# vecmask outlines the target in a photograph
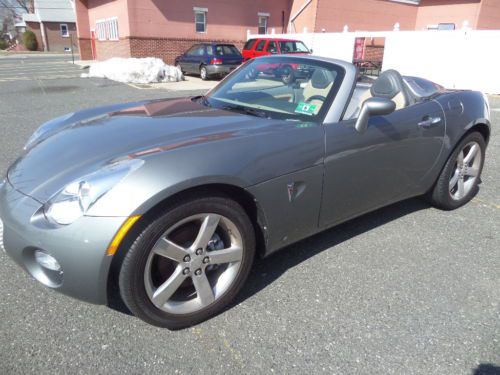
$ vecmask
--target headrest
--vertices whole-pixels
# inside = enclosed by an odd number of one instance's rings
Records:
[[[320,89],[324,89],[328,87],[334,80],[333,74],[329,71],[320,68],[316,68],[311,78],[311,84],[313,88]]]
[[[402,78],[400,74],[395,70],[387,70],[380,74],[380,75],[373,83],[370,90],[373,97],[379,97],[391,99],[401,92],[405,95],[404,88],[404,83]]]

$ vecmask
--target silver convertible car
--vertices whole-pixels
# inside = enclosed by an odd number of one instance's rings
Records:
[[[191,326],[216,314],[227,307],[246,281],[255,256],[266,256],[296,241],[373,210],[410,197],[425,196],[435,206],[450,211],[468,202],[477,192],[490,133],[489,105],[485,96],[475,91],[450,91],[422,78],[402,76],[395,70],[384,71],[372,84],[358,83],[358,72],[351,63],[312,56],[271,56],[251,60],[238,68],[206,95],[191,98],[148,101],[102,107],[68,114],[43,124],[28,141],[20,158],[9,168],[0,188],[0,213],[5,251],[11,258],[43,285],[84,301],[105,305],[118,295],[132,313],[150,324],[175,329]],[[288,66],[295,72],[286,82],[272,72]]]

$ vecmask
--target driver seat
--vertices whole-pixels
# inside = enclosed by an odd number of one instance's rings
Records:
[[[310,80],[304,89],[302,94],[304,98],[304,101],[309,102],[310,98],[317,96],[321,96],[326,98],[334,82],[334,78],[333,74],[329,71],[321,68],[316,68],[313,73]],[[312,103],[323,104],[321,100],[312,99]]]

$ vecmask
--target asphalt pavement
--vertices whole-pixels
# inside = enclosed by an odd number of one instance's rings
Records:
[[[451,212],[437,210],[418,199],[411,199],[374,212],[289,247],[264,260],[257,260],[247,285],[233,306],[215,318],[191,328],[174,332],[149,326],[136,318],[105,307],[83,303],[44,288],[19,269],[4,253],[0,253],[0,374],[195,374],[199,373],[248,374],[500,374],[500,134],[496,129],[500,123],[500,97],[491,97],[493,132],[487,154],[480,192],[469,205]],[[4,173],[38,125],[51,118],[83,108],[111,103],[196,93],[154,89],[144,90],[106,80],[78,78],[82,70],[66,62],[67,57],[31,57],[0,58],[0,173]]]

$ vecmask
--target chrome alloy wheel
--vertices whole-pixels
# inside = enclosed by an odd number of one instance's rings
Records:
[[[458,154],[454,169],[449,182],[449,191],[453,200],[460,200],[470,192],[474,185],[479,175],[482,161],[482,154],[480,146],[477,142],[473,141],[466,144]]]
[[[166,312],[174,314],[186,314],[198,311],[211,304],[225,293],[236,278],[243,256],[243,242],[242,237],[235,224],[227,218],[217,214],[208,213],[195,215],[185,218],[168,229],[153,246],[146,263],[144,275],[144,283],[147,294],[152,303],[158,308]]]

